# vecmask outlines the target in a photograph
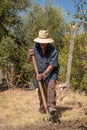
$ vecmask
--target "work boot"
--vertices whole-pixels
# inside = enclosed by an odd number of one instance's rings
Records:
[[[50,120],[52,123],[56,123],[59,122],[59,119],[57,111],[55,108],[50,108],[52,109],[49,109],[50,116]]]

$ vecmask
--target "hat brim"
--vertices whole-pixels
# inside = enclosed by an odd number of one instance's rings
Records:
[[[35,42],[42,43],[42,44],[45,43],[53,43],[54,41],[52,38],[42,39],[38,37],[34,39]]]

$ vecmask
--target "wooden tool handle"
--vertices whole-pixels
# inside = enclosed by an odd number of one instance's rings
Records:
[[[43,89],[41,82],[42,81],[38,81],[39,86],[42,98],[44,107],[47,114],[48,114],[48,110],[46,100]],[[32,58],[35,70],[36,74],[38,74],[38,70],[35,58],[33,55]]]

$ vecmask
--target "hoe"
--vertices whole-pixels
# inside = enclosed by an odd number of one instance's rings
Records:
[[[49,113],[46,101],[46,98],[44,94],[43,88],[41,82],[42,81],[38,81],[39,87],[41,94],[43,102],[44,108],[46,112],[47,115],[45,115],[47,116],[42,119],[45,121],[51,121],[51,115]],[[32,60],[33,60],[34,67],[36,74],[38,74],[38,70],[35,58],[36,57],[32,56]]]

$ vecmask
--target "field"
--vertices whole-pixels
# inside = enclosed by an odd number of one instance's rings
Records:
[[[27,91],[23,89],[15,89],[13,90],[11,89],[6,91],[0,92],[0,130],[87,130],[87,95],[86,95],[83,93],[74,92],[70,91],[69,92],[68,96],[65,101],[59,101],[57,98],[58,115],[59,113],[60,118],[60,122],[53,124],[52,124],[49,122],[45,122],[43,121],[43,117],[47,115],[43,114],[38,113],[39,103],[37,92],[36,90],[27,90]],[[58,89],[57,90],[58,92]]]

